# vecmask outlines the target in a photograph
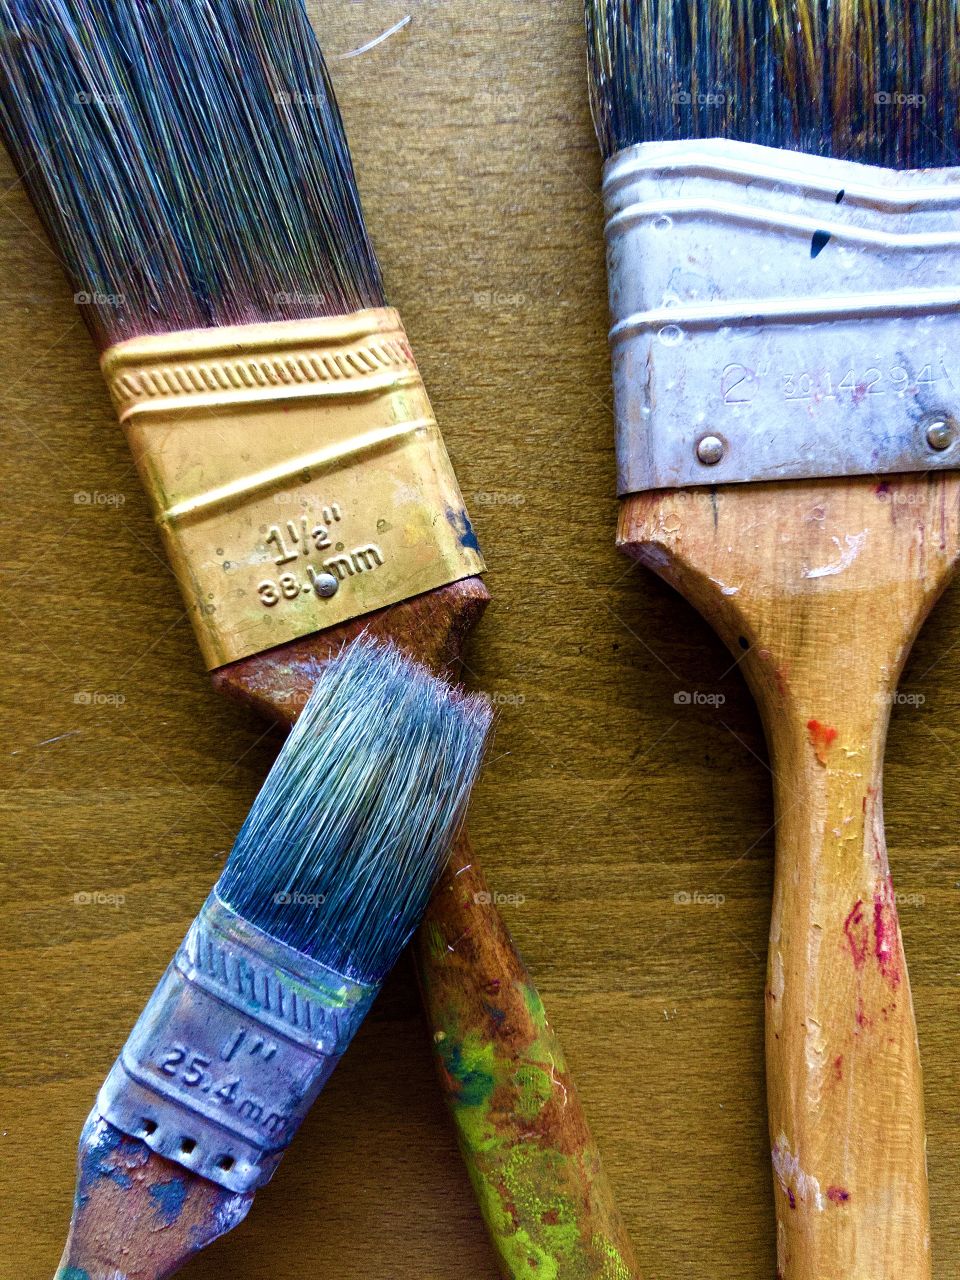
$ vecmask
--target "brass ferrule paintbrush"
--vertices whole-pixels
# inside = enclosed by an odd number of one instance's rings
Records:
[[[473,575],[483,566],[451,465],[397,312],[383,306],[334,317],[201,329],[134,338],[109,346],[101,365],[190,611],[203,655],[213,670]]]
[[[104,371],[215,684],[289,726],[333,653],[361,629],[389,639],[436,670],[457,669],[466,633],[487,602],[476,539],[399,318],[387,305],[380,270],[366,231],[343,127],[320,50],[299,0],[0,0],[0,130],[69,273],[102,353]],[[513,1276],[533,1253],[567,1280],[604,1276],[613,1257],[624,1276],[634,1273],[630,1249],[558,1041],[463,834],[431,905],[417,948],[419,973],[441,1080],[501,1266]],[[492,1085],[480,1104],[464,1066],[466,1044],[482,1048]],[[550,1083],[532,1126],[523,1081],[551,1063]],[[564,1208],[559,1220],[539,1210],[542,1195]]]

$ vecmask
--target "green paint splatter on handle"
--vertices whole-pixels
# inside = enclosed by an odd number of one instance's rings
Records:
[[[553,1095],[553,1083],[550,1073],[535,1063],[527,1063],[518,1068],[512,1077],[518,1093],[517,1106],[518,1113],[526,1120],[535,1120]]]
[[[489,890],[468,857],[456,872],[456,892],[436,896],[418,943],[418,959],[443,1082],[477,1200],[506,1277],[510,1280],[637,1280],[628,1242],[559,1045],[539,996],[496,912],[484,914],[480,930],[461,908],[464,902],[490,902]]]

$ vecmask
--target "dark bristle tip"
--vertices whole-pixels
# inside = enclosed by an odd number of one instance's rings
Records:
[[[604,157],[643,141],[724,138],[895,168],[927,168],[960,164],[960,6],[950,0],[706,0],[585,0],[592,108]]]
[[[470,789],[480,765],[492,714],[487,700],[444,683],[391,647],[360,639],[327,665],[242,827],[216,890],[224,901],[259,929],[351,978],[378,983],[392,965],[419,920],[465,811]]]
[[[102,347],[143,334],[340,314],[385,304],[380,271],[366,232],[343,126],[324,61],[301,0],[44,0],[0,0],[0,132],[58,253],[65,264],[82,314]]]

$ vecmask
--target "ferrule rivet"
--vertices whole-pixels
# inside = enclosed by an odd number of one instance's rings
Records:
[[[323,598],[329,598],[333,596],[337,593],[339,586],[339,581],[337,577],[332,574],[326,573],[316,574],[315,583],[315,589],[317,594]]]
[[[926,439],[929,446],[936,451],[943,451],[949,448],[957,438],[957,423],[953,417],[947,414],[938,413],[933,415],[928,419],[926,427]]]
[[[696,450],[697,456],[701,463],[708,466],[713,466],[720,462],[724,454],[724,442],[718,437],[714,435],[706,435],[698,442]]]

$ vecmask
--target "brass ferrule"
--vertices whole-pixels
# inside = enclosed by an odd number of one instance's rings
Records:
[[[458,485],[398,314],[386,307],[340,317],[180,332],[125,341],[105,351],[101,365],[209,666],[216,668],[483,571],[483,566]]]

